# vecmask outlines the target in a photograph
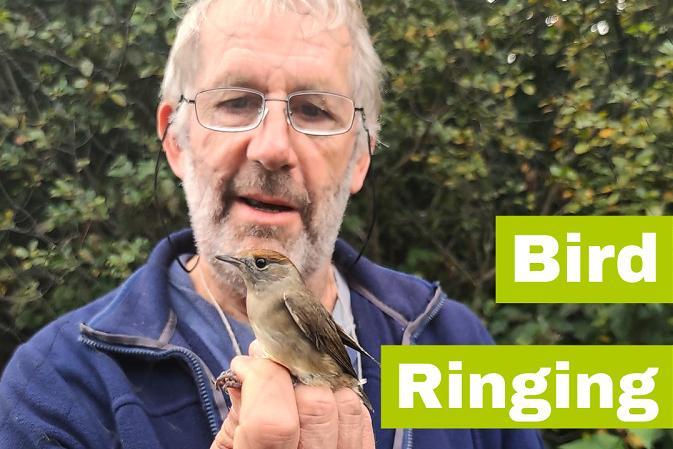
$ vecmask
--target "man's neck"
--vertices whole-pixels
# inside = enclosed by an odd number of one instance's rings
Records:
[[[187,263],[187,268],[191,270],[189,274],[196,291],[203,298],[212,303],[216,301],[224,313],[239,321],[248,322],[244,297],[238,297],[232,289],[220,283],[212,273],[212,267],[203,259],[199,260],[199,256],[194,256]],[[332,264],[328,261],[315,271],[305,280],[308,287],[331,314],[336,302],[337,290]]]

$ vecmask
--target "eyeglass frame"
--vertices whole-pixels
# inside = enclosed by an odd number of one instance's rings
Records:
[[[366,115],[363,107],[356,107],[353,99],[347,96],[326,91],[310,90],[303,90],[289,93],[285,99],[281,98],[267,98],[265,94],[255,89],[233,86],[219,87],[202,90],[196,93],[193,99],[188,98],[181,94],[177,105],[184,103],[194,104],[196,118],[198,123],[206,129],[218,132],[244,132],[252,130],[260,126],[265,119],[268,113],[267,102],[270,101],[286,102],[285,113],[287,123],[296,131],[303,134],[311,136],[326,137],[345,134],[351,130],[355,121],[355,116],[357,112],[361,112],[364,130],[369,134],[366,124]],[[228,129],[216,128],[204,125],[199,117],[198,110],[196,103],[198,96],[203,93],[218,90],[237,90],[259,95],[262,99],[262,113],[258,115],[257,121],[250,125],[237,129]],[[346,99],[352,103],[353,107],[353,111],[349,126],[345,130],[337,132],[319,133],[311,133],[300,130],[294,124],[290,114],[289,102],[292,97],[303,94],[325,94]]]

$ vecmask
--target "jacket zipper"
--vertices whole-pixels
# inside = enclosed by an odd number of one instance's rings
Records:
[[[414,344],[417,337],[431,320],[437,315],[447,299],[446,295],[442,294],[439,300],[435,306],[423,319],[417,330],[412,335],[410,339],[410,344]],[[402,441],[404,441],[403,445],[404,449],[412,449],[413,445],[413,429],[409,428],[410,429],[406,429],[406,434]]]
[[[411,342],[414,342],[417,337],[431,320],[438,314],[440,310],[447,300],[447,296],[442,293],[437,304],[433,308],[423,319],[417,330],[412,334],[411,338]]]
[[[168,350],[151,349],[139,347],[130,347],[114,345],[96,340],[82,334],[81,338],[84,343],[98,350],[127,355],[141,356],[156,360],[163,360],[173,355],[177,355],[187,361],[191,368],[195,376],[200,397],[202,404],[204,404],[209,425],[212,435],[215,436],[219,430],[219,424],[215,407],[208,393],[208,388],[201,363],[203,363],[197,355],[185,348],[175,346]]]

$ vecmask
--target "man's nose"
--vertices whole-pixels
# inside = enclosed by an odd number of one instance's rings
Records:
[[[249,143],[247,150],[247,155],[248,159],[258,162],[268,170],[273,171],[285,168],[291,168],[295,166],[297,162],[297,158],[290,141],[290,133],[291,131],[286,112],[286,103],[282,101],[267,103],[265,113],[261,123],[256,131],[254,136]]]

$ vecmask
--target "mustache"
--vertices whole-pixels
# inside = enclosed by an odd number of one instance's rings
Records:
[[[258,165],[250,165],[240,170],[234,177],[227,179],[221,179],[218,183],[217,189],[220,198],[219,207],[213,213],[213,218],[218,222],[223,222],[227,217],[235,201],[245,193],[253,192],[281,199],[291,205],[299,213],[305,228],[309,226],[313,208],[313,203],[307,190],[297,184],[288,172],[280,171],[271,172]]]

